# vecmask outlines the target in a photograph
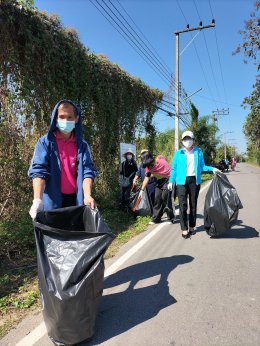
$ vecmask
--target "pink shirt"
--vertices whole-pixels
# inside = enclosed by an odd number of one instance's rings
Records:
[[[159,179],[162,178],[169,178],[170,174],[170,167],[168,163],[161,154],[155,159],[155,163],[154,167],[150,168],[151,169],[145,168],[145,173],[150,172],[157,178]]]
[[[75,136],[74,132],[72,132],[71,136],[68,140],[64,140],[60,132],[56,130],[55,134],[56,138],[56,142],[58,147],[59,156],[61,168],[61,193],[68,194],[72,194],[76,193],[76,164],[77,150]]]

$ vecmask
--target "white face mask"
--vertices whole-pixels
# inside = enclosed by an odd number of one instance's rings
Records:
[[[127,156],[127,160],[131,160],[132,159],[132,155],[127,155],[126,158]]]
[[[185,139],[187,140],[183,140],[182,143],[185,148],[191,148],[193,144],[193,140],[191,139]]]

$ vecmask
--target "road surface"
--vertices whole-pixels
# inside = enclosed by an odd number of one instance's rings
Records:
[[[79,344],[83,346],[95,345],[116,346],[180,346],[184,345],[199,346],[260,346],[260,245],[259,241],[260,219],[260,169],[241,163],[236,166],[236,171],[227,173],[228,179],[235,186],[244,207],[239,213],[237,225],[218,239],[211,239],[203,230],[203,213],[204,201],[207,188],[201,191],[198,203],[198,211],[197,234],[186,240],[182,238],[178,221],[174,225],[162,224],[150,226],[147,231],[131,240],[121,248],[116,257],[106,263],[106,273],[105,288],[97,317],[95,335],[91,341]],[[46,334],[45,326],[40,313],[25,319],[19,326],[0,341],[0,345],[7,346],[46,346],[53,345]]]

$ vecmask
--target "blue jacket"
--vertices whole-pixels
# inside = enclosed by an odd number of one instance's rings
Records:
[[[82,183],[85,178],[90,178],[94,179],[97,174],[97,172],[93,165],[88,144],[83,138],[82,131],[82,121],[80,109],[70,100],[62,100],[57,103],[52,112],[50,128],[47,134],[39,139],[36,145],[30,168],[29,167],[28,176],[32,179],[38,177],[43,178],[46,182],[43,194],[43,206],[45,211],[53,209],[60,208],[62,204],[62,198],[60,182],[60,163],[57,144],[55,139],[54,132],[56,129],[56,117],[57,109],[61,102],[64,101],[71,103],[77,111],[79,118],[78,122],[75,125],[75,136],[77,148],[77,193],[76,191],[77,199],[77,205],[83,205],[84,196],[83,195]]]
[[[187,163],[186,156],[184,148],[182,148],[175,152],[172,160],[172,164],[170,176],[169,181],[170,183],[174,183],[175,179],[177,185],[185,185],[186,179],[186,172],[187,168],[186,167]],[[210,166],[206,166],[204,160],[203,153],[201,149],[197,147],[194,147],[194,167],[196,179],[196,183],[197,185],[201,184],[201,174],[203,171],[206,172],[212,172],[214,168],[214,167]]]

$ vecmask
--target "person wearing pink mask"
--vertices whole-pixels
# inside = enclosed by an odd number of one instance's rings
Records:
[[[176,182],[177,192],[179,200],[180,222],[182,233],[182,237],[186,239],[195,234],[197,229],[195,229],[196,223],[197,201],[200,189],[201,179],[201,172],[213,172],[214,174],[219,170],[214,167],[205,165],[203,153],[199,147],[194,146],[194,134],[190,131],[185,131],[182,135],[182,141],[183,147],[175,152],[173,157],[168,187],[169,190],[172,190],[174,182]],[[189,198],[189,223],[187,213],[188,207],[187,198]]]

